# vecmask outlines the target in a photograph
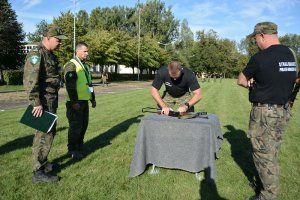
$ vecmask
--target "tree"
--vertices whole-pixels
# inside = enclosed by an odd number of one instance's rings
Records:
[[[189,26],[188,25],[188,21],[185,19],[184,19],[181,24],[181,28],[179,38],[176,42],[175,45],[178,50],[178,58],[182,64],[188,67],[190,67],[189,61],[190,62],[192,57],[195,56],[192,51],[192,50],[194,43],[194,35]]]
[[[293,49],[296,54],[298,63],[298,67],[300,64],[300,35],[294,34],[287,34],[279,38],[281,43],[288,46]]]
[[[91,31],[83,37],[83,39],[89,46],[89,53],[90,51],[89,61],[90,61],[95,64],[99,64],[103,66],[106,65],[112,65],[118,64],[121,58],[119,56],[119,49],[117,45],[117,42],[113,36],[107,31],[99,29],[98,29]]]
[[[66,36],[69,38],[67,39],[62,41],[62,43],[59,49],[56,54],[57,54],[59,61],[59,63],[64,64],[70,60],[73,56],[74,52],[73,43],[73,32],[74,28],[73,25],[74,15],[69,11],[65,13],[61,11],[61,15],[57,17],[54,17],[53,22],[53,24],[61,28]]]
[[[43,20],[38,24],[36,25],[36,29],[37,28],[35,32],[31,33],[29,32],[27,36],[29,42],[40,42],[44,33],[46,29],[50,24],[49,24],[44,20]]]
[[[240,53],[236,49],[236,43],[228,39],[219,39],[218,34],[213,30],[211,30],[206,33],[203,31],[197,31],[197,40],[193,48],[193,55],[196,55],[191,58],[191,66],[193,70],[197,72],[218,73],[225,73],[231,76],[236,75],[236,71],[240,71],[241,66],[245,64],[245,60],[246,56]]]
[[[202,71],[209,72],[214,72],[217,65],[216,61],[218,60],[216,53],[218,50],[218,37],[217,33],[213,30],[209,30],[206,34],[203,29],[203,31],[199,31],[196,33],[198,42],[197,40],[193,49],[193,55],[196,55],[190,60],[192,60],[191,65],[192,69],[197,72],[204,72]]]
[[[249,58],[253,55],[259,51],[259,49],[254,38],[246,38],[241,40],[239,45],[238,46],[240,52],[246,54]]]
[[[7,0],[1,0],[0,3],[0,44],[1,48],[0,53],[0,68],[16,69],[21,66],[24,61],[24,55],[21,49],[25,35],[22,29],[22,24],[17,21],[15,11],[12,10],[11,5]]]
[[[62,44],[59,49],[57,53],[58,58],[61,64],[62,62],[63,64],[67,62],[73,57],[74,51],[73,35],[74,31],[74,14],[69,11],[66,12],[61,12],[60,16],[56,17],[54,17],[53,22],[53,24],[61,28],[66,36],[69,38],[67,39],[62,41]],[[85,20],[81,19],[81,21],[76,20],[76,25],[75,23],[76,29],[76,43],[82,40],[82,36],[86,33],[85,27],[80,26],[80,24],[84,23],[83,21]]]
[[[119,58],[118,64],[123,64],[127,67],[131,67],[133,70],[133,75],[134,73],[134,67],[138,66],[137,65],[137,50],[136,39],[132,37],[127,33],[123,31],[112,31],[111,33],[114,37],[119,50],[119,51],[117,54],[120,59]],[[116,66],[117,68],[117,63]]]
[[[76,17],[76,21],[77,19],[76,24],[80,27],[82,27],[82,33],[79,35],[84,35],[88,32],[89,28],[89,17],[88,13],[84,10],[80,10],[77,14]]]
[[[171,10],[171,7],[166,8],[165,3],[159,0],[147,0],[146,4],[144,5],[142,4],[137,6],[142,9],[141,10],[141,35],[146,35],[147,33],[151,33],[151,36],[159,41],[163,43],[169,43],[173,41],[178,38],[178,33],[179,21],[175,19],[175,18]],[[136,21],[138,21],[137,18]]]
[[[167,63],[170,61],[170,57],[167,53],[166,50],[159,47],[158,41],[149,34],[149,35],[144,36],[141,40],[140,62],[140,66],[141,72],[144,68],[149,73],[156,70],[162,65]]]
[[[111,8],[102,8],[98,7],[93,10],[92,11],[90,17],[90,29],[96,29],[98,28],[109,31],[123,31],[129,33],[132,37],[135,32],[135,25],[133,19],[133,18],[135,11],[133,8],[130,8],[122,6],[115,6]]]

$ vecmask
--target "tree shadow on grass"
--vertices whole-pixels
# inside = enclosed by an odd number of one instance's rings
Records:
[[[245,132],[243,130],[237,129],[234,126],[230,125],[223,126],[229,130],[222,136],[227,139],[231,146],[231,155],[236,163],[240,167],[244,174],[247,178],[249,182],[253,182],[255,180],[253,179],[259,180],[257,171],[256,170],[253,159],[252,154],[252,146],[250,141],[247,137]]]
[[[30,134],[32,135],[29,135],[15,139],[1,146],[0,147],[0,155],[4,154],[9,153],[18,149],[22,149],[24,148],[31,147],[33,142],[34,134]],[[61,127],[57,128],[57,134],[60,131],[67,129],[67,127]]]
[[[86,147],[85,154],[85,158],[89,155],[98,150],[99,149],[111,144],[111,140],[123,132],[126,132],[128,129],[132,124],[140,122],[139,118],[143,116],[144,115],[138,115],[138,116],[128,119],[116,125],[105,132],[100,134],[94,138],[86,142],[85,142],[84,146]],[[60,167],[55,172],[57,173],[71,165],[77,162],[78,162],[82,160],[70,159],[69,158],[71,157],[66,153],[60,157],[53,160],[53,162],[58,163],[60,163]],[[69,159],[68,161],[64,163],[63,162],[67,159]]]
[[[199,192],[200,198],[200,200],[227,200],[227,199],[222,197],[218,194],[217,187],[215,182],[210,176],[210,171],[211,169],[209,167],[204,170],[204,179],[201,181],[200,186]]]

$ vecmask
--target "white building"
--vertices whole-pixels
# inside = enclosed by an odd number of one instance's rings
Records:
[[[25,54],[26,54],[32,49],[39,44],[36,43],[29,43],[21,46],[21,51]]]
[[[105,66],[101,67],[100,65],[95,65],[92,69],[92,71],[98,73],[103,73],[101,72],[106,71],[110,73],[114,73],[115,71],[115,66],[113,65],[109,66]],[[118,65],[117,69],[117,73],[120,74],[133,74],[133,70],[132,67],[127,67],[124,65]],[[137,67],[134,67],[134,74],[137,74],[139,71]],[[147,74],[145,70],[141,73],[143,74]]]

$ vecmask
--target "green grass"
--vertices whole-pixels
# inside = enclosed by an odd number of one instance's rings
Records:
[[[24,90],[24,89],[23,85],[0,85],[0,92],[11,91],[17,91]]]
[[[85,140],[87,146],[91,148],[91,153],[83,160],[75,163],[66,156],[67,148],[67,131],[68,125],[65,115],[65,108],[64,103],[60,103],[58,111],[58,131],[49,158],[60,163],[61,168],[57,175],[62,177],[61,182],[54,184],[32,184],[31,179],[31,147],[34,130],[17,123],[25,109],[16,109],[0,112],[0,199],[28,199],[32,200],[39,199],[114,199],[169,200],[177,199],[182,200],[209,199],[213,200],[217,199],[240,200],[254,193],[248,186],[248,178],[253,172],[253,164],[251,160],[250,145],[245,135],[248,129],[248,121],[250,106],[248,99],[247,90],[236,86],[236,80],[227,79],[220,83],[206,82],[201,84],[203,90],[204,98],[195,108],[199,111],[205,111],[217,114],[220,120],[221,126],[225,139],[220,152],[220,158],[216,161],[217,169],[217,179],[215,187],[209,186],[203,181],[197,181],[194,174],[179,170],[161,169],[159,174],[150,176],[147,172],[133,179],[128,177],[142,107],[155,106],[148,89],[97,96],[97,109],[90,109],[90,121]],[[281,200],[293,200],[300,199],[299,189],[300,185],[299,133],[300,101],[295,102],[293,110],[293,117],[286,132],[280,154],[281,178]]]

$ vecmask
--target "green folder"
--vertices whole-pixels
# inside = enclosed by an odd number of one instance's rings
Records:
[[[47,133],[50,131],[57,119],[57,115],[54,114],[46,111],[44,111],[41,117],[34,117],[32,113],[33,107],[30,105],[29,105],[23,115],[20,120],[20,123],[24,124],[30,127],[42,132]]]

